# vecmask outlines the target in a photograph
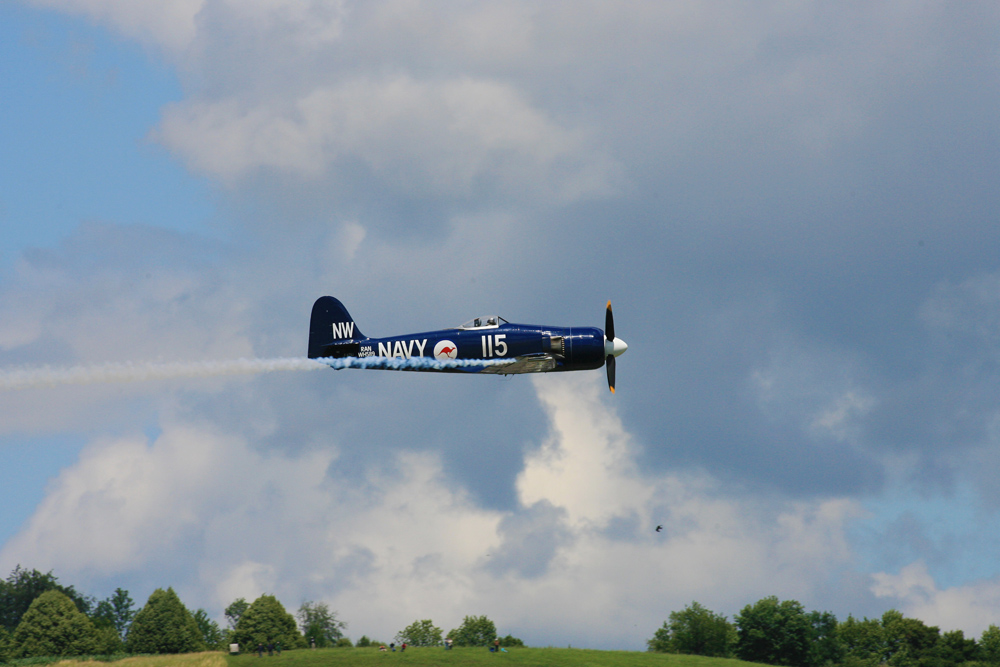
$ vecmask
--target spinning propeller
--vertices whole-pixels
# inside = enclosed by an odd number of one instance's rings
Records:
[[[614,325],[612,309],[610,300],[608,302],[606,312],[605,334],[606,336],[605,344],[606,364],[609,387],[613,394],[615,391],[615,371],[616,357],[625,352],[628,348],[627,344],[622,340],[615,337]]]

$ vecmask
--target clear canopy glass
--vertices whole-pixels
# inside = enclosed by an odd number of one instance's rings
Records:
[[[501,317],[494,315],[492,316],[483,316],[475,318],[464,323],[458,328],[463,329],[471,329],[494,328],[498,327],[502,323],[507,323],[507,321]]]

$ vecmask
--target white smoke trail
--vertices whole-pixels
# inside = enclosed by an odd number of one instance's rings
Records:
[[[471,359],[439,360],[428,357],[414,357],[410,358],[373,356],[361,358],[350,357],[340,358],[326,358],[317,360],[336,369],[350,368],[396,370],[422,370],[431,371],[464,370],[471,372],[477,372],[490,367],[508,365],[512,363],[512,359],[497,359],[487,360]]]
[[[118,383],[181,378],[192,378],[242,374],[253,374],[278,371],[311,370],[326,368],[325,364],[306,358],[241,359],[232,360],[189,362],[149,363],[111,363],[99,365],[56,368],[49,367],[18,369],[0,371],[0,390],[16,390],[32,388],[103,383]]]
[[[492,366],[511,363],[507,360],[460,360],[438,361],[434,359],[417,357],[408,359],[379,357],[357,358],[349,357],[318,359],[296,358],[248,359],[213,361],[154,363],[111,363],[99,365],[66,367],[49,367],[0,370],[0,391],[72,385],[137,382],[181,378],[195,378],[245,374],[255,374],[280,371],[304,371],[328,368],[357,368],[399,370],[442,370],[461,369],[474,372]]]

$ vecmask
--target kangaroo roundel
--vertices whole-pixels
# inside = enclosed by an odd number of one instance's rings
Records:
[[[458,352],[456,344],[449,340],[440,340],[435,346],[433,351],[435,359],[440,361],[449,360],[453,360],[457,358]]]

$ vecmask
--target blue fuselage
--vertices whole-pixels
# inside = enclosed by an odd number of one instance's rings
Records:
[[[518,324],[503,322],[498,325],[449,329],[381,338],[368,338],[356,340],[358,347],[354,356],[361,357],[413,358],[418,357],[440,360],[496,360],[539,355],[552,355],[555,360],[555,371],[583,370],[601,368],[605,362],[605,335],[602,330],[592,327],[556,327]]]

